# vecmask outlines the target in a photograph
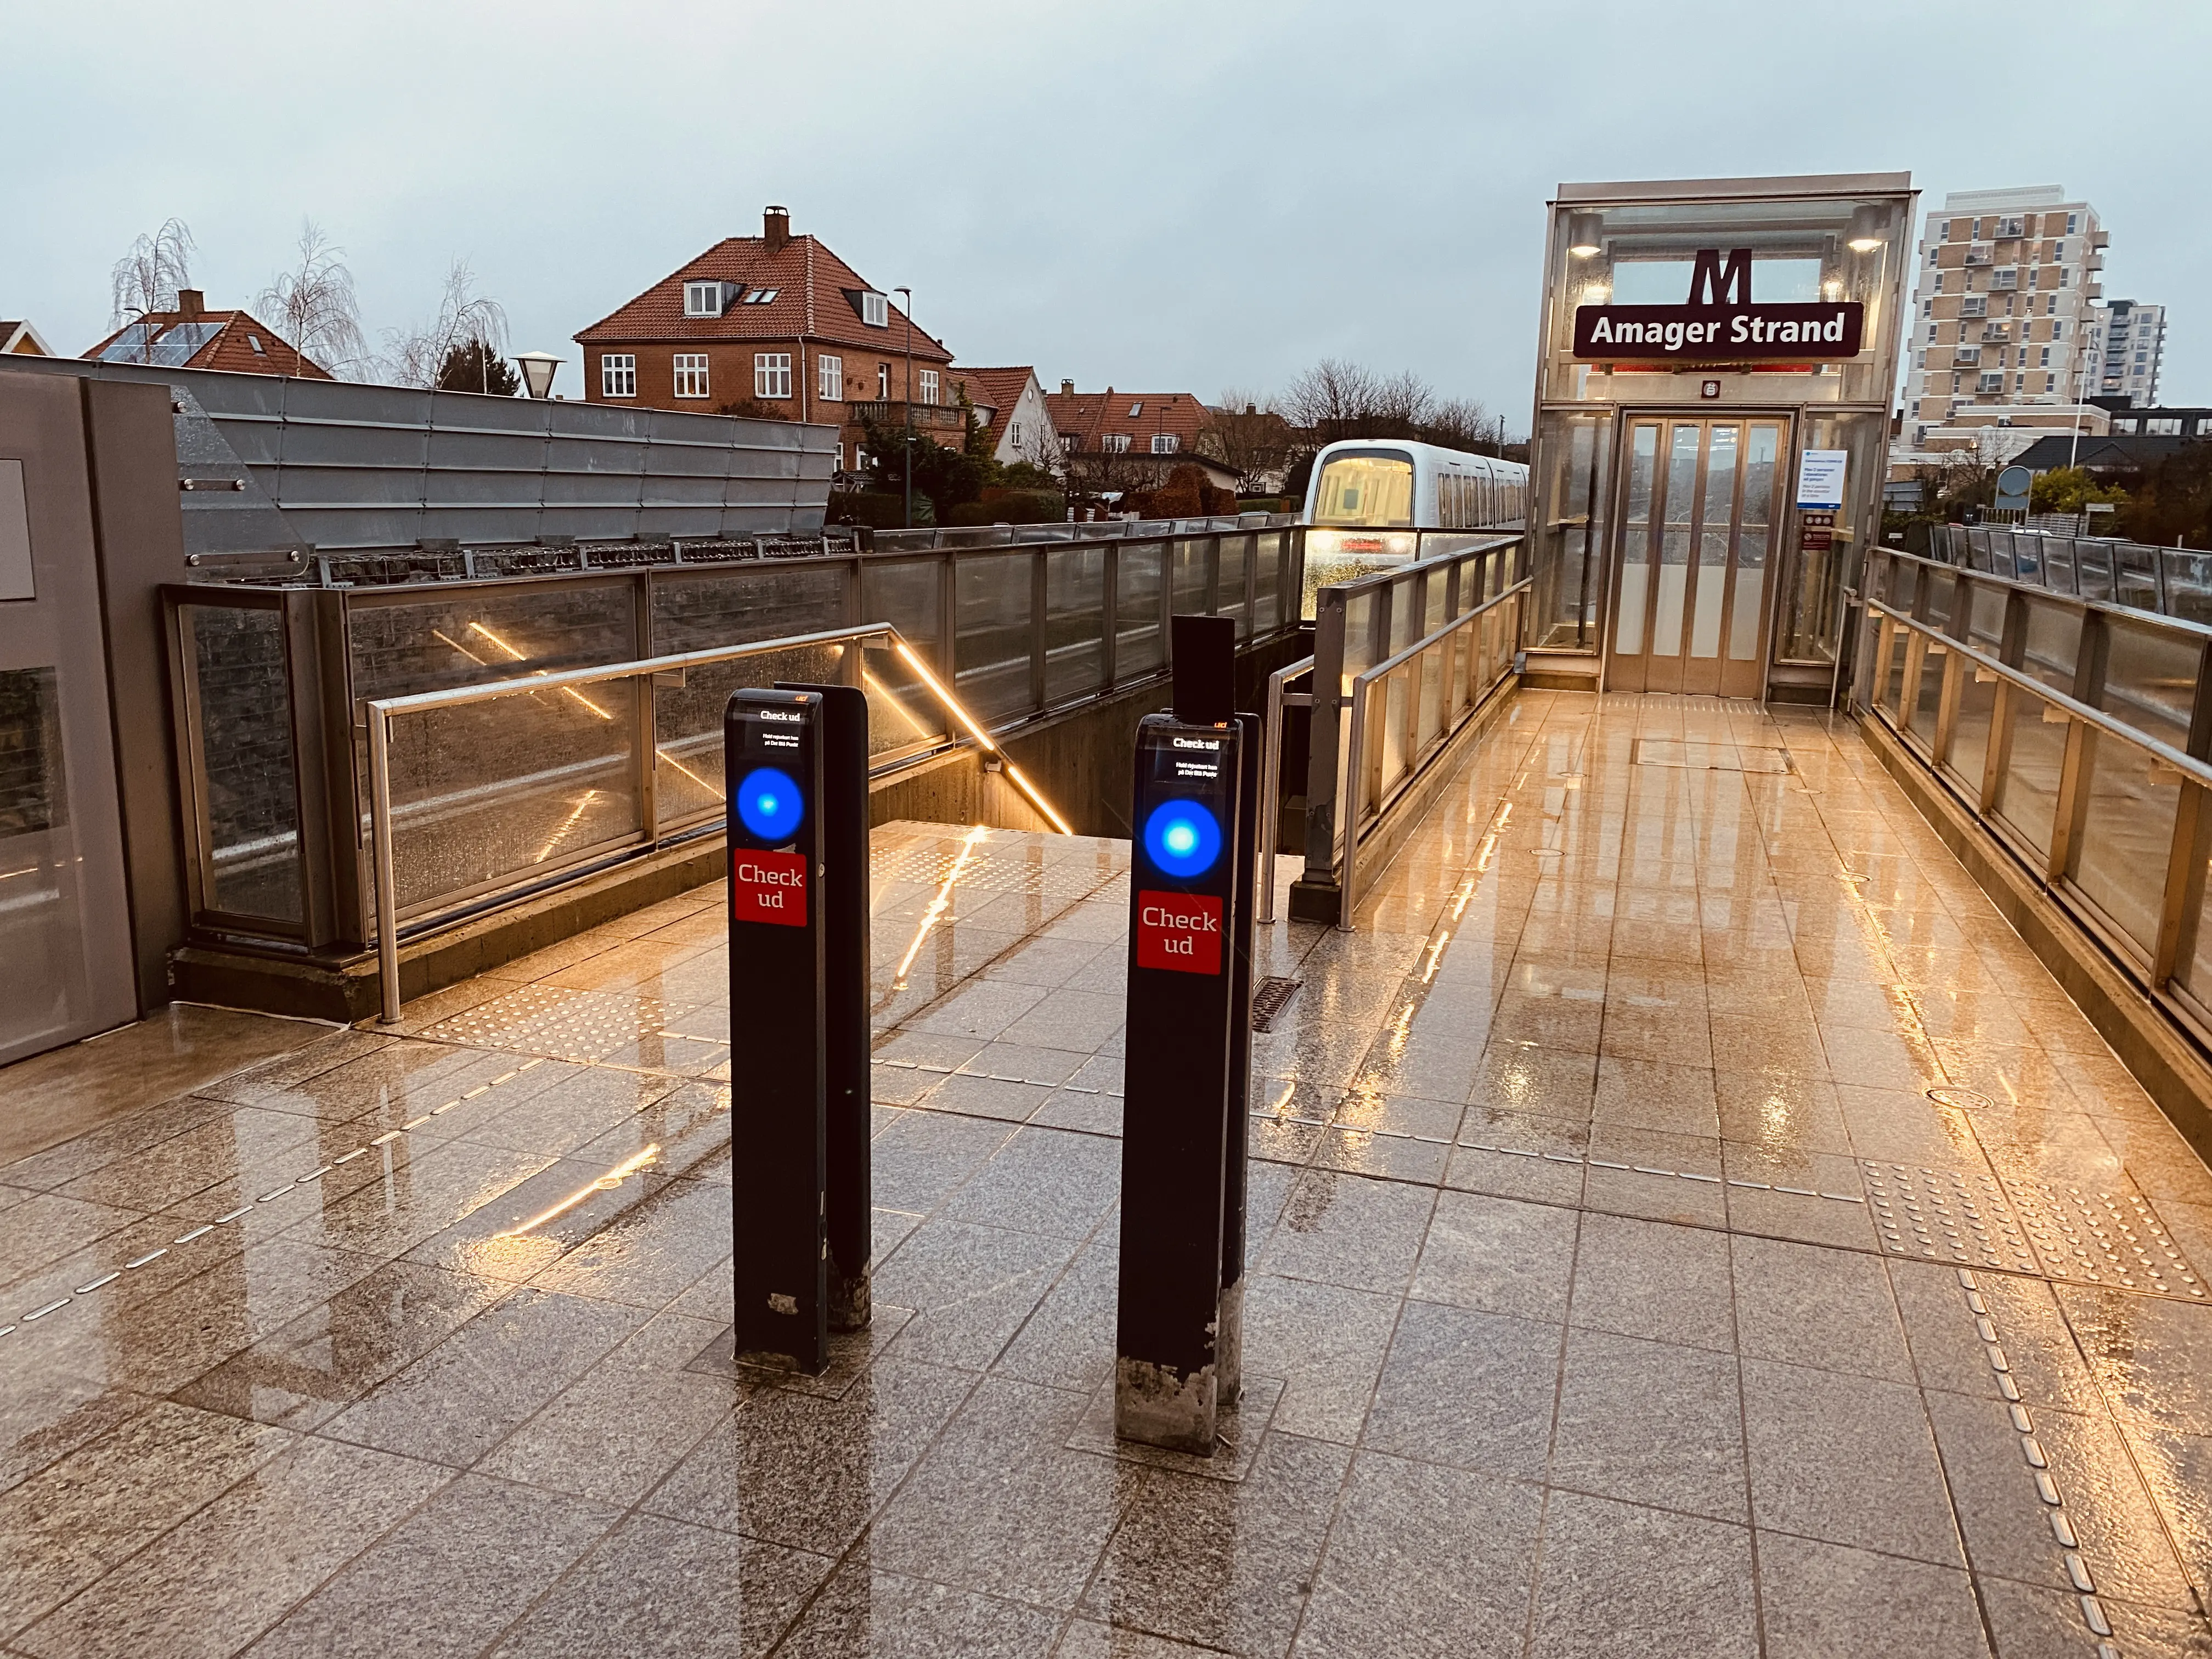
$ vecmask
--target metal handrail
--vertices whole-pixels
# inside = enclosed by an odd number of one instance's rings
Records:
[[[1364,822],[1371,825],[1365,833],[1368,838],[1468,723],[1474,719],[1512,676],[1510,670],[1471,700],[1462,717],[1437,735],[1418,762],[1409,762],[1405,775],[1383,799],[1377,799],[1370,819],[1362,811],[1366,715],[1369,688],[1458,631],[1471,626],[1492,611],[1533,589],[1534,577],[1527,575],[1475,608],[1455,617],[1429,635],[1354,677],[1350,702],[1350,727],[1340,888],[1343,896],[1338,927],[1350,932],[1359,895],[1358,865]]]
[[[1310,654],[1271,673],[1267,683],[1259,799],[1261,802],[1257,865],[1260,886],[1257,916],[1262,924],[1274,921],[1275,864],[1279,830],[1281,750],[1285,708],[1312,706],[1312,693],[1290,693],[1285,689],[1288,681],[1301,673],[1313,671],[1315,659]]]
[[[371,836],[377,895],[376,920],[382,1022],[389,1024],[400,1018],[398,968],[398,914],[391,789],[390,726],[394,718],[620,679],[640,679],[766,654],[873,640],[886,641],[950,716],[945,740],[902,751],[870,771],[872,778],[970,744],[1000,754],[1009,778],[1048,820],[1060,825],[1058,817],[984,728],[938,679],[894,626],[875,623],[617,664],[521,676],[480,684],[365,702],[369,766]]]

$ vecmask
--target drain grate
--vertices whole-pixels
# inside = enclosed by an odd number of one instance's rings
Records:
[[[2185,1299],[2207,1300],[2204,1284],[2140,1193],[2130,1188],[2096,1191],[2015,1178],[2006,1182],[2008,1193],[2050,1277],[2155,1292]]]
[[[1272,976],[1261,981],[1253,992],[1250,1024],[1255,1032],[1271,1031],[1274,1021],[1302,985],[1302,979]]]

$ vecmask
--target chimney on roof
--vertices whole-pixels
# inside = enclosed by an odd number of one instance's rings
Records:
[[[204,313],[204,291],[192,289],[179,289],[177,297],[177,309],[181,317],[187,319],[198,319]]]
[[[791,239],[789,214],[787,208],[773,204],[765,208],[763,215],[763,240],[768,253],[778,252]]]
[[[1061,382],[1061,394],[1065,396],[1073,396],[1075,392],[1075,382],[1071,379],[1064,378]]]

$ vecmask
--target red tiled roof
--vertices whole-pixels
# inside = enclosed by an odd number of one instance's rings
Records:
[[[1005,416],[1010,415],[1035,373],[1033,366],[979,368],[956,366],[945,374],[956,397],[959,387],[964,384],[969,400],[981,411],[990,411],[981,422],[987,431],[998,428]]]
[[[1178,452],[1188,454],[1196,449],[1198,434],[1208,412],[1206,405],[1191,394],[1119,392],[1111,388],[1100,393],[1047,392],[1044,401],[1056,432],[1064,439],[1073,435],[1079,439],[1075,453],[1097,453],[1103,434],[1127,434],[1132,452],[1148,453],[1152,434],[1169,433],[1178,438]]]
[[[725,239],[606,317],[575,334],[579,343],[596,344],[643,341],[675,343],[810,338],[880,352],[903,354],[908,347],[907,319],[892,306],[888,328],[873,328],[862,322],[857,295],[872,286],[812,235],[794,235],[772,252],[763,236]],[[684,313],[684,282],[709,279],[739,284],[748,292],[773,290],[776,297],[760,304],[732,302],[720,317],[686,317]],[[950,363],[951,354],[936,339],[917,326],[912,330],[912,353],[918,361]]]
[[[311,357],[295,351],[292,345],[243,309],[205,310],[189,315],[177,312],[148,313],[141,320],[153,325],[153,338],[158,343],[162,331],[177,324],[187,322],[220,325],[218,331],[205,342],[183,363],[171,366],[240,373],[286,375],[313,379],[335,378]],[[85,359],[95,359],[126,330],[118,329],[82,354]]]

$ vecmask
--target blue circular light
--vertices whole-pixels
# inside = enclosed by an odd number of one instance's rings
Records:
[[[773,844],[791,841],[805,817],[805,802],[799,784],[790,775],[776,768],[763,767],[748,773],[738,785],[737,798],[739,816],[745,828],[755,836]]]
[[[1153,810],[1146,822],[1144,833],[1145,848],[1152,864],[1168,877],[1194,878],[1211,869],[1219,856],[1222,842],[1221,829],[1214,815],[1203,805],[1186,799],[1166,801]]]

